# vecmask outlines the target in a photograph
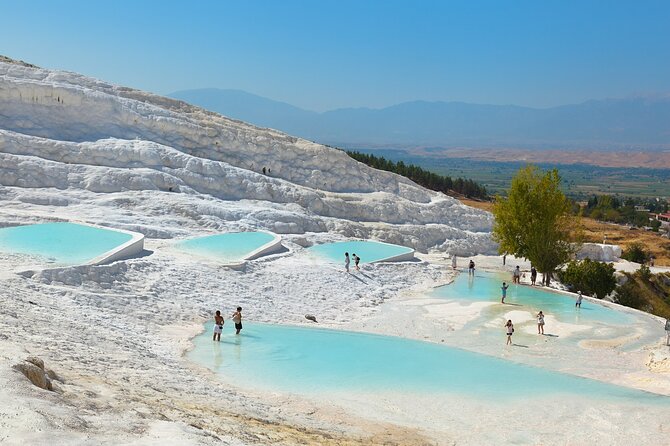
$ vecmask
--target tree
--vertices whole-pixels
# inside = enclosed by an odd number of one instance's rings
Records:
[[[548,285],[554,270],[569,260],[579,247],[578,243],[571,243],[573,234],[579,236],[579,219],[570,213],[571,209],[570,202],[560,190],[561,179],[556,169],[545,172],[540,171],[537,167],[529,165],[519,170],[513,179],[507,197],[497,196],[493,208],[495,220],[493,228],[493,237],[499,244],[499,253],[506,252],[529,259],[539,272],[543,273],[543,284]]]
[[[617,284],[615,276],[615,269],[612,264],[593,261],[588,258],[580,262],[576,261],[570,261],[565,270],[559,272],[559,277],[562,282],[570,286],[573,291],[581,291],[588,295],[595,295],[597,298],[602,299],[614,290]]]

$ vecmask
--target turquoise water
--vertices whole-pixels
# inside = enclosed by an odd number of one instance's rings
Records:
[[[591,398],[649,403],[654,401],[670,406],[670,398],[511,362],[446,346],[394,337],[373,335],[342,331],[262,324],[246,324],[241,336],[235,336],[226,323],[221,342],[212,342],[212,323],[207,323],[203,334],[194,339],[194,349],[187,354],[189,359],[209,368],[237,386],[312,395],[323,391],[376,393],[399,392],[415,395],[440,393],[495,400],[536,398],[557,395],[579,395]]]
[[[130,240],[133,236],[121,232],[72,223],[47,223],[33,225],[19,226],[0,229],[0,251],[38,256],[51,263],[62,265],[73,265],[86,263]]]
[[[274,240],[274,235],[263,232],[235,232],[195,238],[187,240],[177,243],[178,249],[198,255],[221,261],[232,262],[243,261],[249,254]]]
[[[575,301],[573,297],[543,290],[541,287],[533,287],[525,285],[516,285],[511,283],[511,274],[482,273],[477,272],[474,278],[466,273],[460,273],[453,283],[445,286],[434,288],[432,296],[453,300],[466,302],[475,301],[500,302],[502,282],[506,282],[509,286],[505,302],[509,304],[509,309],[529,309],[535,313],[542,310],[544,314],[555,316],[562,322],[581,323],[592,321],[618,325],[625,325],[630,323],[635,319],[631,315],[584,300],[580,309],[575,308]],[[522,306],[517,308],[513,306]]]
[[[402,246],[382,243],[371,241],[347,241],[345,242],[339,242],[316,245],[308,249],[313,253],[336,262],[344,263],[344,255],[347,251],[351,257],[354,253],[360,257],[360,263],[369,263],[383,260],[392,257],[412,252],[412,249]],[[353,256],[350,264],[353,266]]]

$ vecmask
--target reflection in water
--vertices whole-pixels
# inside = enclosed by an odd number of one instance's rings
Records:
[[[213,341],[212,343],[213,353],[214,363],[217,368],[223,365],[223,355],[222,355],[220,342]]]

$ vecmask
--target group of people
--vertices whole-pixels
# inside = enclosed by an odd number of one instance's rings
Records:
[[[214,328],[213,341],[220,341],[221,335],[223,329],[224,323],[224,319],[219,310],[217,310],[214,317],[215,321]],[[236,335],[239,335],[242,328],[242,308],[238,306],[236,310],[231,316],[234,323],[236,331]]]
[[[346,272],[349,272],[350,258],[349,253],[345,251],[345,268]],[[360,270],[359,265],[360,261],[360,257],[358,256],[354,253],[352,253],[352,256],[355,264],[355,268],[356,270]]]
[[[520,284],[520,280],[522,276],[522,274],[519,266],[517,265],[513,271],[512,275],[513,281],[513,283],[518,284]],[[533,266],[531,266],[530,275],[530,281],[532,286],[536,285],[537,273],[537,269]]]
[[[536,315],[537,321],[538,334],[544,335],[545,316],[543,311],[538,311],[540,312]],[[508,320],[505,325],[506,330],[507,334],[507,340],[506,345],[512,345],[512,336],[514,332],[514,326],[511,320]]]
[[[544,335],[545,316],[543,311],[538,311],[540,312],[536,315],[537,321],[538,334]],[[511,338],[514,331],[512,320],[508,320],[505,326],[507,333],[507,345],[512,344]],[[501,289],[502,294],[501,301],[504,305],[507,295],[507,290],[510,286],[504,282],[503,283]],[[577,297],[575,303],[575,308],[581,308],[581,304],[583,299],[582,291],[578,291]]]

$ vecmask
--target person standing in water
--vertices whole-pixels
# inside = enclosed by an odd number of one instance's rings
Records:
[[[537,275],[537,271],[535,267],[533,266],[531,266],[531,285],[534,286],[536,282]]]
[[[506,294],[507,290],[510,287],[504,281],[501,288],[502,292],[502,296],[501,303],[505,303]]]
[[[473,275],[474,277],[475,271],[475,262],[472,260],[469,261],[469,265],[468,272],[469,270],[469,275]]]
[[[507,340],[506,345],[508,345],[512,344],[512,335],[514,331],[513,323],[509,319],[505,325],[507,334]]]
[[[236,335],[239,335],[242,328],[242,313],[241,315],[242,308],[237,306],[237,310],[232,314],[232,319],[235,325],[236,333]]]
[[[520,282],[520,280],[521,272],[519,267],[518,264],[513,272],[513,283],[519,284]]]
[[[578,295],[575,303],[575,307],[577,308],[581,308],[582,298],[583,300],[582,292],[580,291],[578,291]]]
[[[357,256],[354,252],[353,256],[355,264],[355,268],[356,270],[360,270],[359,266],[360,258],[361,257]]]
[[[349,272],[350,258],[348,252],[345,252],[345,268],[346,272]]]
[[[538,334],[544,335],[544,326],[545,324],[544,319],[544,315],[542,311],[541,311],[537,314]]]
[[[221,315],[220,311],[218,309],[215,313],[215,323],[214,328],[213,341],[220,341],[222,330],[224,323],[224,319]]]

